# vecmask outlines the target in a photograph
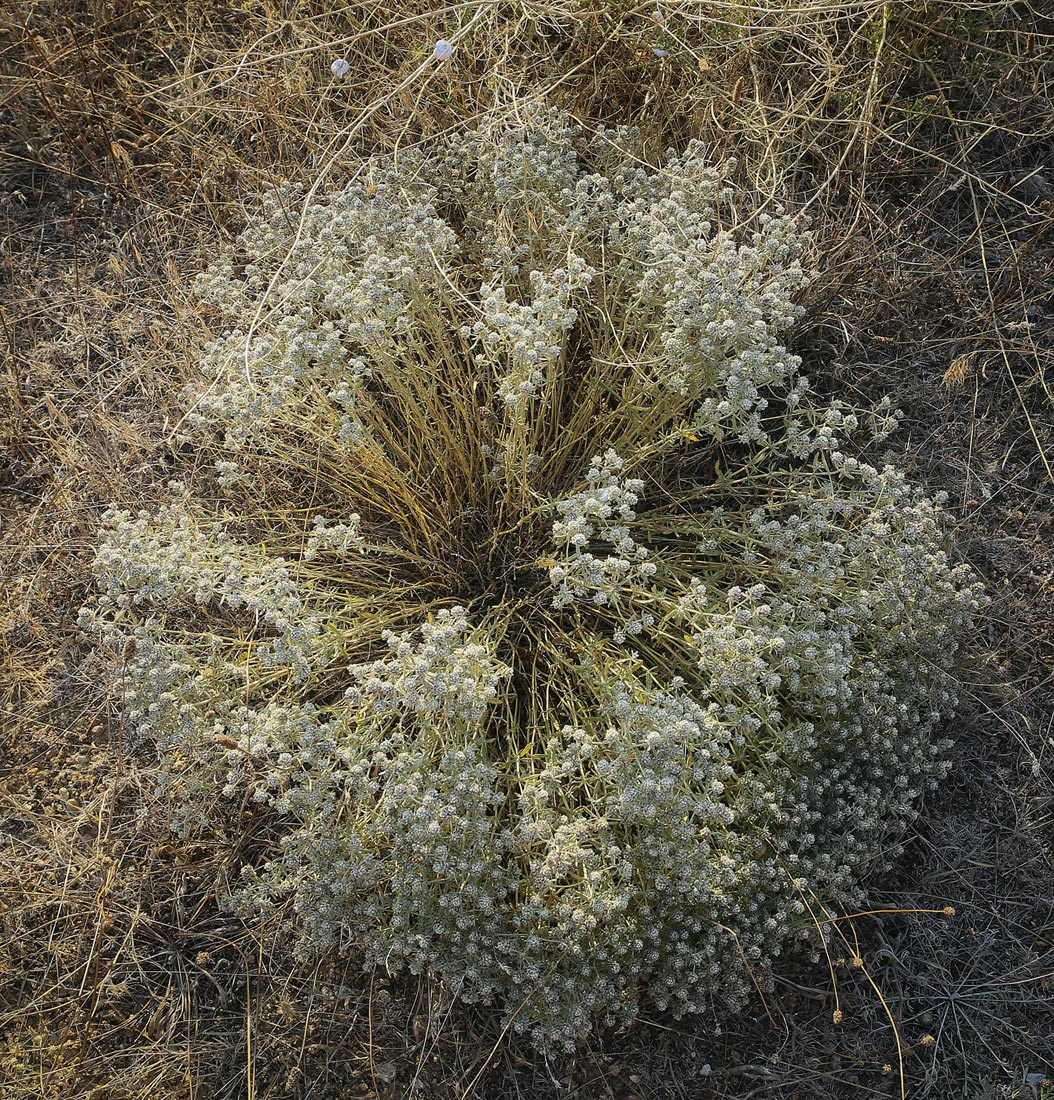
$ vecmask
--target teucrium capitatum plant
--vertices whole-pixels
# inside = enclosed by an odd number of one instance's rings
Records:
[[[217,456],[213,485],[184,490],[160,513],[109,512],[95,565],[102,594],[84,616],[124,658],[120,680],[128,719],[163,754],[178,829],[250,803],[270,819],[275,846],[247,876],[243,905],[283,901],[306,948],[360,944],[371,961],[439,972],[468,1000],[492,998],[541,1044],[570,1045],[599,1020],[629,1020],[642,1000],[683,1011],[741,1004],[788,942],[814,933],[802,900],[849,901],[943,767],[936,725],[954,704],[953,662],[979,594],[965,571],[948,560],[938,506],[912,492],[897,472],[852,458],[853,438],[890,430],[890,414],[817,403],[780,335],[797,317],[803,235],[786,215],[744,215],[700,144],[649,167],[627,131],[583,139],[562,115],[537,111],[526,125],[495,124],[432,150],[369,163],[344,189],[318,199],[286,186],[267,196],[232,256],[199,278],[199,297],[231,320],[229,333],[211,345],[188,423]]]

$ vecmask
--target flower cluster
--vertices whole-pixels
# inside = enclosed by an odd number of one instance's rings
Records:
[[[577,317],[576,311],[568,305],[573,292],[587,285],[594,272],[577,256],[568,269],[558,269],[548,276],[536,271],[531,271],[532,301],[527,305],[509,303],[504,288],[483,285],[485,322],[478,322],[472,332],[482,340],[489,359],[504,356],[506,362],[501,372],[498,393],[508,407],[515,408],[536,392],[546,380],[546,369],[559,360],[568,332]]]
[[[417,308],[436,297],[434,271],[455,248],[454,234],[429,203],[433,192],[387,170],[366,188],[349,188],[328,203],[309,203],[300,189],[287,184],[265,197],[260,216],[239,238],[238,247],[253,258],[237,275],[231,263],[219,263],[198,277],[194,286],[201,300],[241,323],[210,347],[203,366],[215,380],[195,397],[196,423],[223,423],[228,446],[237,449],[262,432],[285,410],[294,407],[302,388],[313,383],[334,385],[347,403],[347,386],[368,371],[361,352],[383,350],[410,327]]]
[[[262,630],[255,657],[265,665],[286,667],[299,681],[309,678],[322,622],[294,580],[283,556],[268,557],[257,547],[249,551],[231,536],[224,521],[202,521],[177,506],[167,506],[152,514],[143,510],[135,517],[127,510],[112,509],[106,512],[94,568],[102,594],[98,605],[110,613],[106,621],[116,624],[139,621],[138,607],[168,607],[169,613],[159,624],[178,619],[180,610],[194,607],[250,616]]]
[[[625,464],[610,450],[602,457],[595,457],[587,475],[589,488],[558,502],[556,508],[560,518],[552,525],[552,539],[563,556],[549,571],[550,580],[558,588],[552,604],[556,608],[565,607],[577,600],[589,599],[594,605],[620,607],[624,602],[627,591],[657,574],[657,566],[648,559],[648,549],[634,542],[628,523],[637,517],[633,509],[644,486],[642,479],[625,479],[620,483],[618,475]],[[628,617],[614,637],[619,644],[654,623],[654,615],[642,611],[637,617]],[[594,537],[613,546],[615,553],[598,558],[586,548]]]
[[[343,556],[353,549],[363,550],[364,542],[359,533],[360,516],[356,513],[352,513],[346,522],[330,524],[323,515],[319,515],[314,518],[311,532],[304,546],[303,557],[306,562],[316,559],[320,551],[333,551]]]
[[[782,336],[799,315],[806,236],[788,215],[753,210],[697,141],[655,163],[632,130],[582,135],[564,114],[539,110],[357,169],[342,190],[319,196],[284,186],[266,198],[232,253],[198,279],[198,295],[230,328],[209,349],[185,425],[216,462],[172,505],[150,513],[108,512],[94,564],[100,591],[82,618],[109,649],[129,725],[168,762],[162,791],[180,831],[199,829],[251,799],[276,841],[247,867],[236,900],[245,912],[279,909],[307,952],[362,947],[370,963],[442,975],[468,1000],[499,1002],[506,1022],[548,1047],[571,1047],[597,1022],[630,1022],[644,1001],[682,1013],[738,1007],[768,981],[779,954],[817,936],[807,899],[850,905],[945,767],[941,723],[956,705],[956,662],[982,599],[976,581],[953,557],[940,507],[865,453],[895,427],[895,411],[818,401]]]
[[[497,661],[486,646],[465,640],[465,634],[470,628],[465,608],[455,607],[439,611],[437,617],[420,625],[420,643],[413,643],[409,632],[399,636],[387,630],[383,636],[391,651],[391,659],[353,666],[349,670],[359,685],[348,692],[350,698],[368,700],[375,714],[405,711],[421,718],[438,714],[470,724],[478,724],[496,698],[501,681],[510,675],[511,669]]]

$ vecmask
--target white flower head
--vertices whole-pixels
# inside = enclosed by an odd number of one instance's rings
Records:
[[[434,49],[433,56],[439,60],[447,60],[452,57],[453,49],[452,42],[442,39],[436,42]]]
[[[350,73],[351,67],[349,61],[344,58],[338,58],[331,63],[331,70],[333,75],[339,79],[343,79]]]

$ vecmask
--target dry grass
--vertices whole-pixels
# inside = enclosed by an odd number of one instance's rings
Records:
[[[936,1097],[1036,1096],[1025,1075],[1054,1071],[1054,865],[1054,730],[1054,418],[1052,414],[1054,203],[1054,26],[1026,4],[914,2],[630,3],[614,0],[408,4],[396,19],[380,4],[162,4],[153,0],[9,0],[0,13],[4,349],[0,427],[0,701],[0,1095],[6,1100],[57,1097],[510,1097],[900,1096]],[[831,971],[788,970],[764,1017],[711,1024],[648,1019],[556,1066],[503,1039],[486,1012],[460,1010],[441,987],[364,974],[352,959],[312,969],[294,962],[273,928],[246,928],[217,905],[235,837],[205,849],[174,840],[151,814],[151,761],[126,752],[99,658],[75,631],[99,511],[110,501],[139,504],[204,456],[183,452],[171,437],[207,326],[186,293],[189,279],[239,226],[260,187],[284,178],[339,181],[358,153],[402,147],[528,96],[565,103],[586,123],[637,122],[660,144],[699,134],[739,160],[740,180],[810,213],[822,272],[799,343],[812,375],[837,392],[892,393],[907,415],[899,459],[959,506],[963,547],[987,576],[996,600],[953,775],[875,897],[887,914],[839,922]],[[438,37],[456,40],[454,60],[442,65],[427,58]],[[338,54],[353,64],[343,82],[328,72]],[[956,917],[912,912],[952,905]]]

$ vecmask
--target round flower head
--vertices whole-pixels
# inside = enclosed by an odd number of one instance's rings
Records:
[[[439,60],[447,60],[452,57],[453,49],[453,44],[444,38],[436,42],[433,53],[433,56]]]
[[[350,73],[351,67],[350,63],[345,58],[338,58],[331,63],[331,70],[333,75],[339,79],[343,79]]]

